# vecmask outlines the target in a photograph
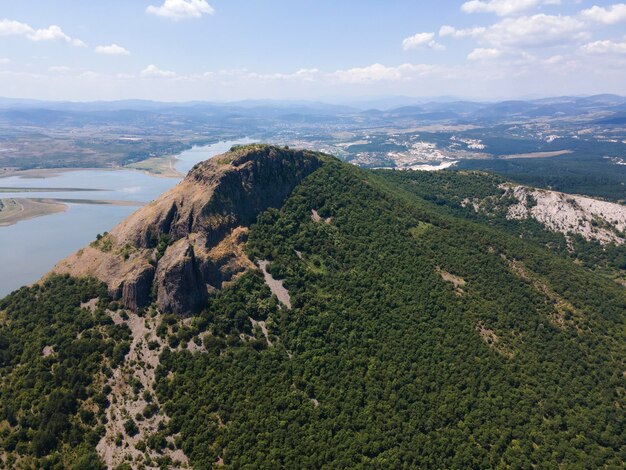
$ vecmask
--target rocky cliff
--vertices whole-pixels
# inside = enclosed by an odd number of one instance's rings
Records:
[[[191,313],[201,308],[209,293],[255,265],[244,254],[243,247],[247,237],[247,227],[255,221],[258,214],[270,207],[278,207],[298,183],[322,164],[318,154],[307,151],[295,151],[264,145],[251,145],[233,149],[229,152],[196,165],[176,187],[133,214],[111,231],[56,265],[52,272],[82,277],[94,277],[106,283],[112,297],[121,301],[125,307],[134,310],[145,306],[155,299],[161,311],[183,314]]]

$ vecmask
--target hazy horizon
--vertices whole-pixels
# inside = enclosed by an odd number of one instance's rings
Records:
[[[399,102],[398,106],[402,106],[415,104],[469,102],[489,104],[510,101],[531,101],[568,98],[581,99],[607,95],[626,99],[626,94],[607,93],[582,94],[554,95],[531,95],[485,98],[440,95],[432,96],[386,95],[375,95],[344,98],[323,96],[316,98],[260,98],[229,99],[168,100],[144,98],[133,98],[107,99],[102,100],[42,99],[26,97],[16,97],[0,96],[0,107],[7,103],[26,104],[30,103],[35,104],[110,104],[118,102],[138,102],[169,105],[194,105],[198,104],[219,105],[267,104],[302,105],[316,105],[357,107],[376,103]]]

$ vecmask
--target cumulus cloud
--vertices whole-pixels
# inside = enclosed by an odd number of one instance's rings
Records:
[[[68,73],[72,71],[72,68],[67,66],[52,66],[48,68],[48,71],[53,73],[60,74],[64,74]]]
[[[535,46],[544,46],[562,42],[569,42],[583,32],[585,25],[582,21],[571,16],[537,14],[535,15],[504,19],[488,28],[482,37],[490,43],[496,45]]]
[[[526,16],[505,18],[487,27],[479,27],[460,30],[448,25],[442,26],[439,32],[439,36],[448,36],[458,38],[471,37],[480,42],[495,48],[529,46],[547,46],[570,42],[574,39],[581,39],[586,38],[585,23],[577,18],[571,16],[537,14],[530,16]]]
[[[198,18],[206,14],[214,14],[214,9],[207,2],[206,0],[165,0],[161,6],[156,6],[152,5],[148,6],[146,10],[148,13],[174,20],[178,20],[194,18]]]
[[[554,1],[508,0],[475,0],[464,2],[462,9],[468,12],[489,11],[505,17],[488,26],[460,29],[447,25],[442,26],[439,31],[439,37],[472,38],[481,46],[467,56],[471,60],[482,60],[489,49],[517,55],[523,48],[532,47],[568,46],[576,47],[584,41],[590,42],[580,49],[590,53],[605,49],[619,50],[619,43],[608,41],[598,41],[590,44],[591,31],[603,25],[612,25],[626,20],[626,3],[621,3],[603,7],[595,6],[570,15],[540,13],[536,14],[506,16],[534,6],[559,3]]]
[[[497,58],[502,55],[502,51],[498,49],[492,48],[476,48],[467,56],[468,60],[487,60]]]
[[[96,47],[95,50],[96,53],[106,55],[130,55],[129,51],[123,47],[116,44],[112,44],[107,46],[101,45]]]
[[[445,25],[440,28],[439,32],[439,36],[443,37],[448,36],[457,38],[468,37],[478,37],[486,32],[487,28],[483,27],[477,27],[473,28],[461,29],[460,30],[448,25]]]
[[[589,54],[626,54],[626,39],[622,42],[616,42],[609,40],[602,40],[589,43],[581,47],[582,51]]]
[[[248,78],[266,80],[298,80],[306,82],[311,82],[321,77],[321,73],[319,69],[315,68],[303,68],[291,73],[278,73],[262,74],[251,72],[243,71]],[[213,72],[206,72],[203,76],[209,76],[209,74],[213,75]],[[222,74],[228,74],[230,71],[221,71]]]
[[[392,81],[405,80],[431,74],[436,71],[436,66],[428,64],[404,64],[394,67],[376,63],[369,66],[336,71],[329,76],[335,78],[341,82],[352,83],[362,83],[382,81]]]
[[[408,37],[404,39],[402,44],[404,50],[417,49],[424,47],[436,50],[442,50],[446,48],[444,46],[436,42],[434,38],[435,34],[430,32],[425,32],[423,33],[418,33],[412,36]]]
[[[175,72],[171,71],[163,70],[159,69],[156,65],[151,64],[141,71],[141,76],[149,78],[173,78],[177,76]]]
[[[461,9],[466,13],[478,13],[483,12],[494,13],[499,16],[506,16],[518,13],[544,4],[547,5],[557,5],[561,3],[560,0],[471,0],[462,4]]]
[[[52,41],[59,40],[71,44],[75,46],[84,47],[85,43],[79,39],[72,38],[65,33],[63,31],[58,25],[52,25],[46,28],[40,29],[36,29],[29,25],[28,24],[13,20],[4,19],[0,21],[0,36],[5,36],[16,35],[23,36],[32,41],[38,42],[41,41]]]
[[[626,4],[622,3],[604,7],[594,6],[581,12],[581,17],[587,20],[605,24],[614,24],[619,22],[626,21]]]
[[[13,20],[4,19],[0,21],[0,36],[19,35],[26,35],[30,34],[35,31],[30,25]]]

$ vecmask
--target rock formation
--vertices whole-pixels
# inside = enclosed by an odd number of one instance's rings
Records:
[[[52,273],[68,273],[74,276],[94,277],[106,283],[112,297],[121,301],[125,308],[135,310],[146,306],[155,299],[161,311],[182,314],[195,312],[202,307],[209,293],[249,269],[254,269],[254,264],[244,255],[243,246],[247,237],[247,227],[254,222],[261,212],[271,207],[278,207],[298,183],[322,164],[319,154],[307,151],[294,151],[266,145],[251,145],[233,149],[229,152],[196,165],[178,185],[154,201],[140,209],[104,236],[57,264]]]

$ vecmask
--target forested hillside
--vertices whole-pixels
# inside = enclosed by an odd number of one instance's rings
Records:
[[[119,399],[104,380],[124,361],[128,362],[138,341],[160,354],[152,385],[137,385],[133,396],[145,396],[151,408],[125,417],[125,429],[116,445],[130,456],[121,468],[188,466],[201,469],[219,465],[235,468],[494,468],[623,468],[626,459],[624,397],[626,290],[603,274],[597,273],[531,237],[520,237],[520,226],[469,212],[459,202],[469,193],[482,198],[494,195],[500,179],[486,176],[464,182],[462,176],[366,171],[324,156],[322,165],[299,183],[280,207],[266,209],[250,227],[244,253],[252,262],[268,261],[268,273],[251,268],[211,294],[200,313],[187,317],[159,311],[153,305],[137,312],[118,311],[99,283],[54,276],[47,283],[18,291],[0,302],[1,417],[0,443],[5,466],[96,468],[92,460],[110,415],[103,410]],[[127,326],[136,320],[159,320],[156,329],[134,339]],[[142,431],[155,412],[165,417],[154,431]],[[173,451],[186,457],[176,464]],[[97,297],[100,303],[81,304]],[[72,374],[58,373],[71,366]]]
[[[613,217],[609,214],[591,217],[592,229],[597,231],[608,230],[620,242],[602,243],[591,237],[586,238],[581,235],[584,220],[575,220],[581,232],[562,230],[551,230],[532,218],[512,219],[508,216],[509,209],[519,202],[506,188],[516,186],[499,176],[483,172],[473,171],[447,171],[434,173],[385,171],[379,173],[391,184],[398,185],[414,195],[436,204],[444,212],[495,227],[501,230],[534,243],[538,246],[547,248],[565,258],[571,259],[595,271],[626,285],[626,245],[623,241],[626,234],[611,224]],[[562,211],[576,207],[576,201],[571,200],[580,196],[565,194],[566,204],[556,201],[554,211]],[[601,202],[599,203],[616,207],[620,205]],[[621,212],[626,212],[626,206],[621,205]],[[536,204],[536,201],[529,201],[529,205]]]

